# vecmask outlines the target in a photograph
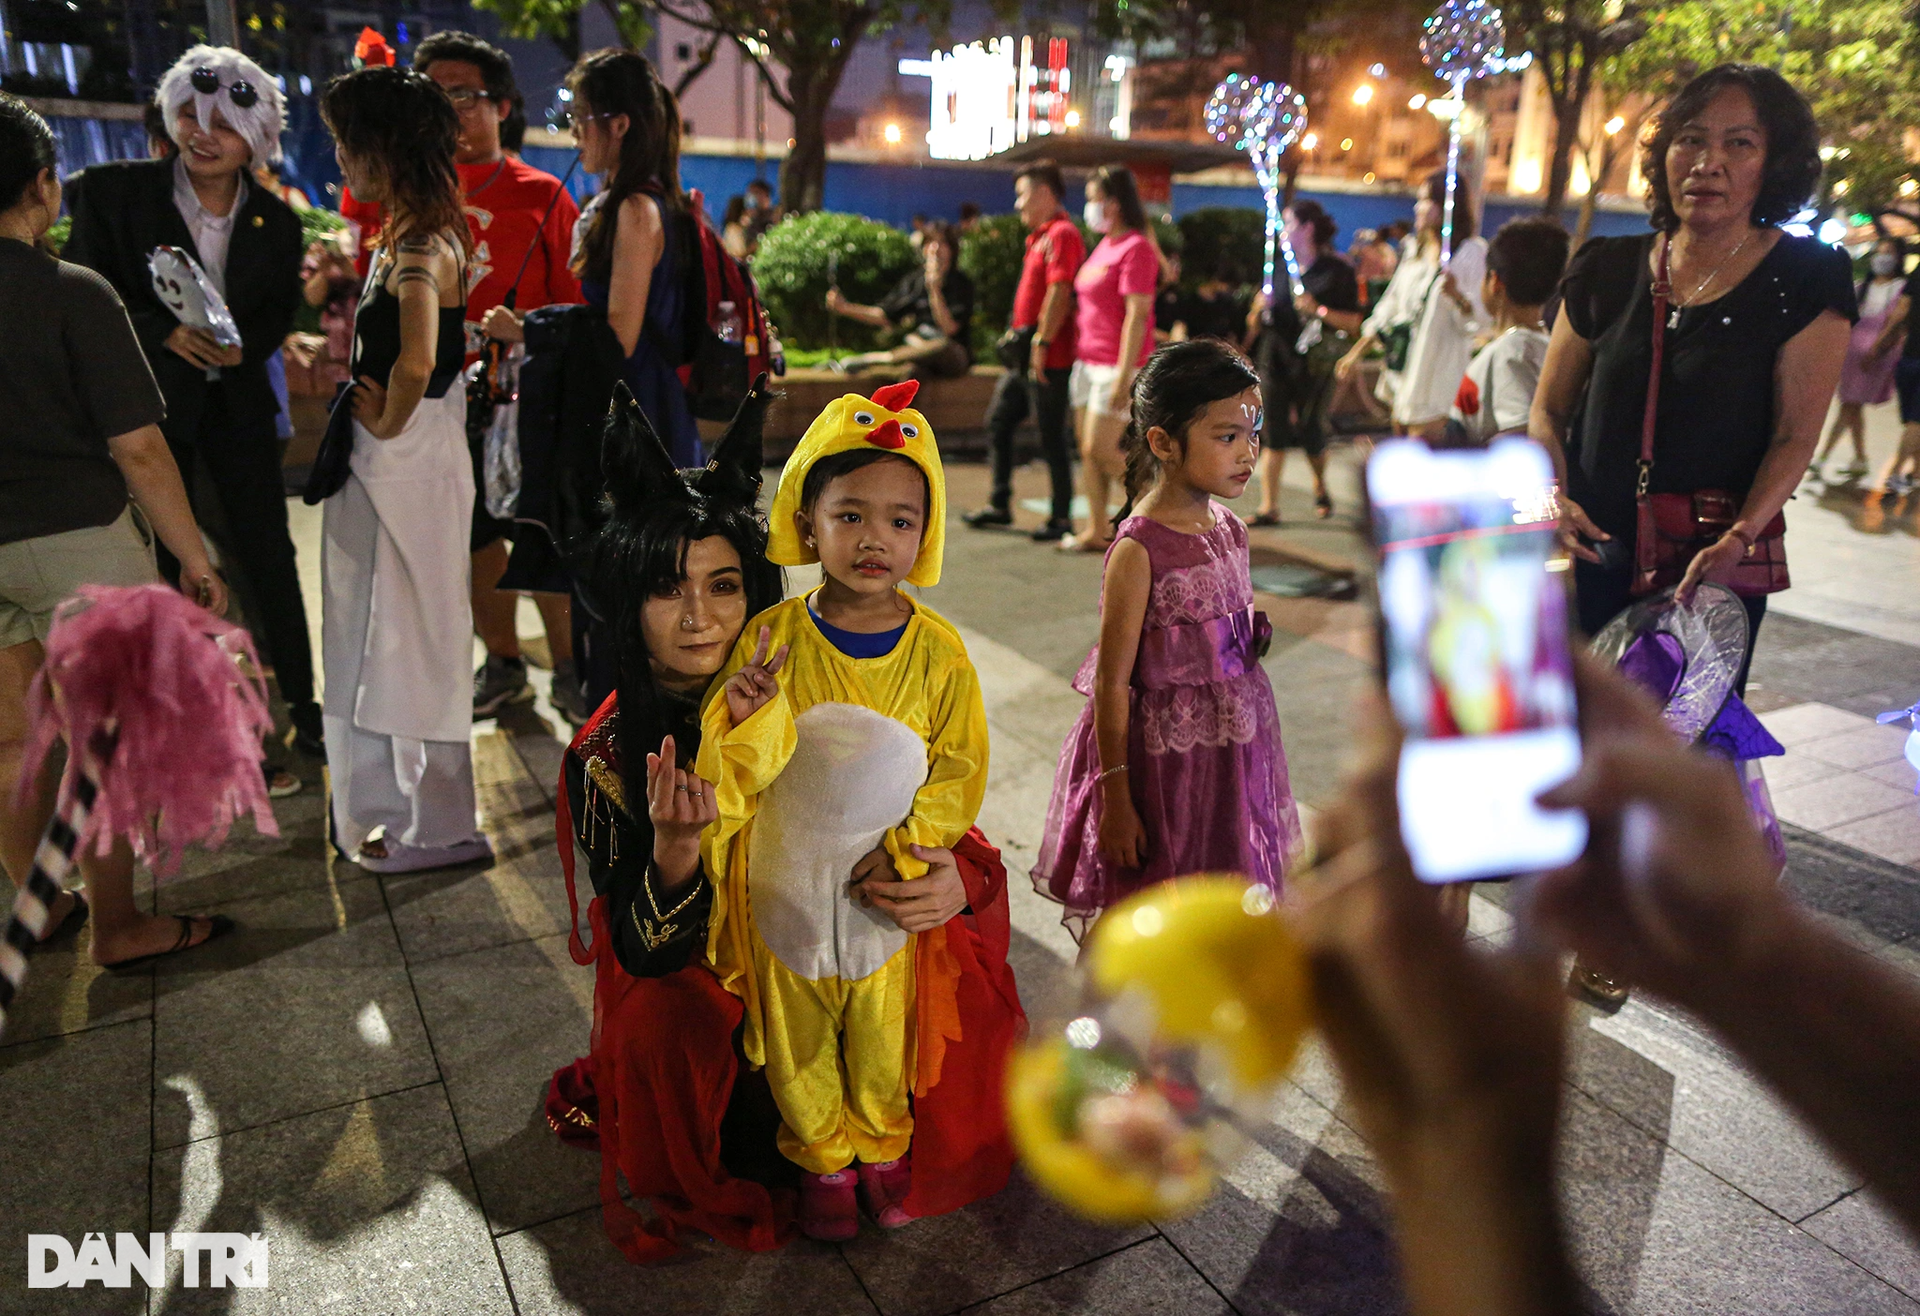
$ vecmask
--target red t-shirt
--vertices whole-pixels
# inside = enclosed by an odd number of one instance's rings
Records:
[[[360,279],[364,281],[369,271],[378,233],[383,221],[382,209],[378,204],[359,201],[343,183],[341,187],[339,211],[342,218],[357,228],[359,240],[355,255],[355,268]]]
[[[498,162],[456,165],[465,195],[465,209],[474,243],[469,266],[466,310],[468,362],[475,360],[484,345],[479,326],[488,311],[502,303],[525,259],[526,271],[520,279],[516,307],[523,311],[546,305],[579,303],[583,298],[577,280],[569,268],[572,233],[579,211],[571,195],[563,192],[555,199],[560,180],[509,156]],[[343,189],[340,214],[360,226],[363,240],[356,266],[364,279],[373,245],[384,216],[378,204],[361,202]]]
[[[1071,284],[1085,256],[1084,242],[1077,227],[1062,210],[1043,229],[1028,234],[1022,269],[1013,305],[1012,327],[1019,328],[1038,325],[1045,296],[1052,284]],[[1046,361],[1047,369],[1068,369],[1075,359],[1075,317],[1069,312],[1049,345]]]
[[[470,354],[480,349],[479,325],[489,310],[501,304],[525,261],[525,274],[520,277],[515,305],[520,312],[547,305],[578,303],[583,299],[578,282],[568,267],[573,229],[579,213],[572,196],[563,191],[554,199],[560,180],[509,156],[501,162],[457,166],[465,193],[465,209],[475,242],[469,270],[466,316]]]

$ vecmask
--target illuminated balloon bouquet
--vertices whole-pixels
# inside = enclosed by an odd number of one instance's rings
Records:
[[[1156,885],[1108,911],[1093,928],[1085,957],[1085,996],[1075,1018],[1036,1032],[1011,1056],[1008,1071],[1009,1125],[1025,1166],[1035,1181],[1082,1215],[1112,1222],[1176,1216],[1197,1208],[1250,1142],[1246,1130],[1264,1124],[1272,1093],[1287,1072],[1311,1020],[1311,996],[1304,954],[1270,891],[1228,876],[1205,876]],[[1246,152],[1267,200],[1264,292],[1271,301],[1277,269],[1283,264],[1294,295],[1301,291],[1300,269],[1280,217],[1280,159],[1307,124],[1305,100],[1286,85],[1233,74],[1219,85],[1205,108],[1208,131]],[[1501,14],[1482,0],[1450,0],[1428,20],[1421,45],[1424,61],[1463,98],[1466,81],[1506,69]],[[1461,126],[1456,113],[1450,135],[1442,246],[1450,257]]]

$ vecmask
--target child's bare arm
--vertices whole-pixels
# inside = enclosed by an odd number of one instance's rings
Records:
[[[1100,643],[1095,675],[1094,722],[1101,763],[1102,808],[1099,826],[1099,845],[1110,861],[1138,868],[1145,860],[1149,840],[1132,801],[1127,768],[1130,715],[1130,686],[1152,584],[1150,561],[1144,547],[1130,539],[1120,539],[1108,555],[1103,591]]]

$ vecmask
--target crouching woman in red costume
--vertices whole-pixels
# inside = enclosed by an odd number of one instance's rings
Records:
[[[570,947],[577,962],[597,966],[591,1054],[554,1074],[547,1101],[548,1121],[565,1141],[601,1151],[603,1216],[611,1239],[635,1262],[661,1261],[681,1251],[680,1235],[708,1235],[734,1247],[759,1251],[783,1246],[795,1233],[797,1168],[775,1148],[780,1119],[763,1076],[746,1065],[737,1046],[743,1006],[713,975],[706,952],[713,888],[699,860],[699,835],[715,816],[712,787],[689,770],[699,746],[701,702],[749,619],[781,600],[782,573],[766,559],[767,531],[756,510],[761,478],[761,424],[769,397],[761,380],[703,470],[680,472],[638,408],[622,396],[608,422],[603,455],[609,497],[588,599],[610,623],[618,645],[618,690],[580,731],[564,760],[557,837],[576,918]],[[910,933],[946,926],[946,938],[923,938],[921,974],[954,980],[961,1035],[923,1051],[915,1082],[910,1216],[943,1214],[1001,1190],[1012,1164],[1000,1102],[1005,1054],[1026,1026],[1006,957],[1010,932],[1005,870],[996,851],[975,828],[952,851],[926,850],[932,869],[923,879],[900,882],[883,848],[849,874],[849,898],[880,908]],[[592,948],[581,942],[575,894],[575,847],[584,854],[594,894],[588,911]],[[620,1178],[651,1208],[645,1216],[621,1199]]]

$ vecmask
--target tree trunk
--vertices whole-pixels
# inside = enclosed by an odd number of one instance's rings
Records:
[[[1553,99],[1555,118],[1554,148],[1541,212],[1543,216],[1559,221],[1571,176],[1572,153],[1577,141],[1581,121],[1592,87],[1592,50],[1583,42],[1571,47],[1566,54],[1570,65],[1578,52],[1579,66],[1567,68],[1562,94]]]
[[[1554,102],[1555,126],[1553,148],[1541,213],[1544,217],[1558,221],[1563,209],[1571,174],[1572,152],[1576,142],[1583,102],[1574,103],[1570,96]]]
[[[1576,250],[1588,240],[1597,210],[1597,203],[1600,189],[1596,186],[1591,186],[1583,199],[1572,241],[1572,248]]]
[[[560,28],[550,34],[551,39],[569,66],[578,62],[581,55],[580,16],[578,10],[573,10],[562,19]]]
[[[825,120],[838,79],[817,68],[808,72],[790,70],[788,82],[794,138],[779,171],[779,202],[787,214],[815,211],[823,207],[827,152]]]

